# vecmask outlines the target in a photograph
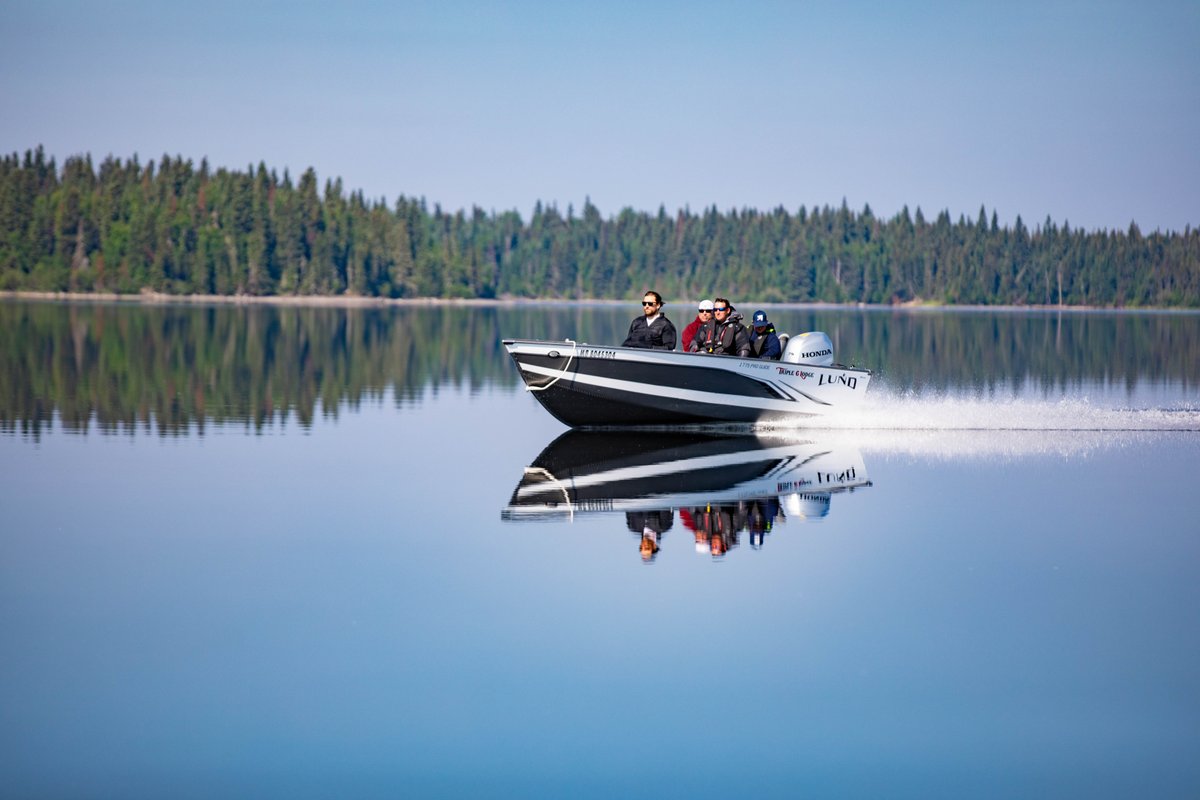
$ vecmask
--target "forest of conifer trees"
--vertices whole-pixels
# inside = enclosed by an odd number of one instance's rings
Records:
[[[96,167],[90,156],[69,157],[60,167],[39,148],[0,161],[0,290],[277,296],[320,295],[398,298],[506,298],[619,299],[655,287],[670,299],[726,294],[752,302],[907,303],[1124,307],[1200,307],[1200,231],[1142,233],[1134,223],[1126,231],[1086,231],[1047,219],[1031,230],[1018,215],[1013,226],[999,225],[996,211],[954,221],[945,210],[931,220],[906,208],[889,219],[842,207],[758,210],[643,212],[626,209],[607,219],[587,200],[579,212],[538,204],[527,222],[515,211],[445,211],[420,199],[371,200],[331,179],[321,185],[311,167],[296,180],[260,164],[242,172],[166,156],[156,163],[107,157]]]

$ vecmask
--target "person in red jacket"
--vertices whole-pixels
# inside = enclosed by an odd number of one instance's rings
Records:
[[[684,329],[681,340],[681,350],[687,352],[696,333],[696,332],[703,323],[711,321],[713,313],[713,301],[705,299],[701,301],[699,304],[697,317],[690,323]]]

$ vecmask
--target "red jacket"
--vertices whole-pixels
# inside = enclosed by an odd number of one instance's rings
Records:
[[[685,327],[682,336],[680,350],[687,352],[696,332],[702,323],[701,318],[697,315],[695,319]]]

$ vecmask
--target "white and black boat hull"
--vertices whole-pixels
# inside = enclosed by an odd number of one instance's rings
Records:
[[[506,349],[515,362],[526,385],[550,413],[570,427],[668,426],[770,422],[809,417],[860,402],[870,381],[870,372],[862,369],[609,346],[526,340],[503,340]]]

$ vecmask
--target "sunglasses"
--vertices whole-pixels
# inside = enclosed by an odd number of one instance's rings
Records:
[[[714,307],[713,311],[716,312],[723,312],[728,311],[728,307]]]
[[[699,309],[698,312],[700,314],[711,314],[713,310],[709,309]]]
[[[655,302],[651,301],[643,301],[642,305],[645,307],[653,307],[657,305],[659,305]]]

